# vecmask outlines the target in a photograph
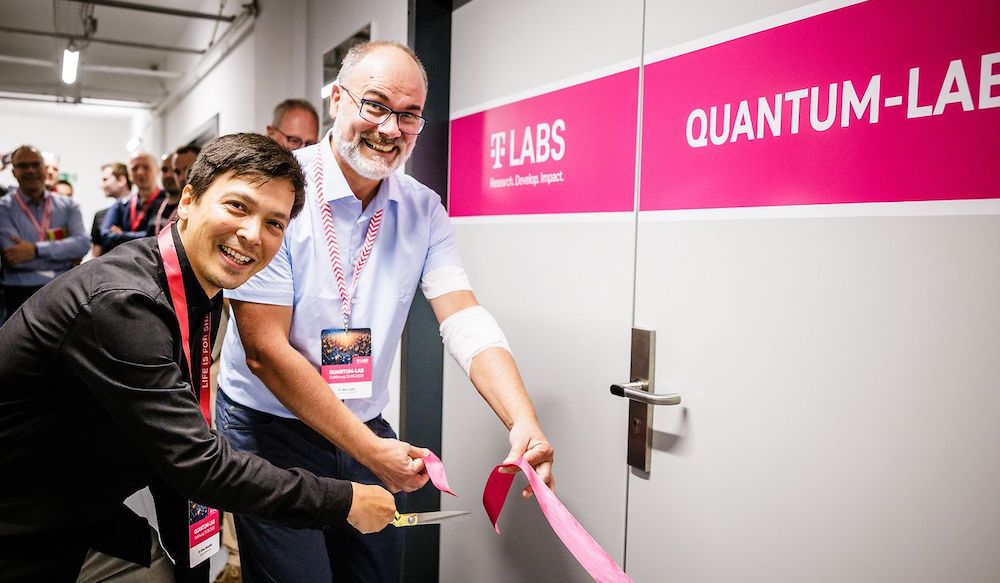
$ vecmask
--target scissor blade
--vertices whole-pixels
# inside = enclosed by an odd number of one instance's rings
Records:
[[[437,524],[455,518],[467,516],[471,513],[467,511],[436,511],[431,512],[400,514],[393,520],[392,524],[397,527],[414,526]]]

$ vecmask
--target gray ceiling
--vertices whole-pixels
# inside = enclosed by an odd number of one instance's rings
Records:
[[[248,8],[249,0],[96,0],[92,3],[67,0],[0,0],[0,97],[42,95],[70,101],[91,98],[133,101],[156,105],[181,81],[180,77],[200,61],[214,39],[218,40],[231,26],[234,18]],[[76,84],[70,87],[61,82],[62,53],[72,39],[81,51],[80,70]],[[197,13],[212,17],[221,15],[226,21],[185,15],[156,13],[149,9]],[[96,28],[87,41],[85,21],[89,15],[96,21]]]

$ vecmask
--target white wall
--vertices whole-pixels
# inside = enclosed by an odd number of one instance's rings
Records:
[[[219,115],[219,134],[253,131],[263,133],[275,105],[288,97],[305,97],[306,11],[305,0],[263,0],[252,28],[189,92],[157,114],[150,124],[138,124],[137,130],[147,148],[159,152],[171,150],[191,140],[201,128],[215,116]],[[190,61],[178,57],[172,64],[181,71],[190,66]],[[195,44],[196,29],[191,27],[192,40],[179,39],[178,44]],[[214,2],[206,2],[207,7],[215,6]]]
[[[325,53],[349,38],[366,25],[371,24],[371,39],[392,40],[406,43],[408,34],[408,4],[406,0],[374,0],[367,2],[355,0],[332,2],[321,0],[308,0],[306,97],[317,107],[321,107],[320,90],[322,86],[322,60]]]
[[[0,100],[0,126],[4,131],[0,135],[0,151],[8,152],[23,144],[29,144],[60,156],[60,172],[70,174],[75,192],[74,198],[81,207],[85,227],[89,230],[94,214],[109,204],[101,188],[101,164],[118,161],[128,163],[126,144],[131,134],[131,121],[137,110],[102,106],[47,103],[10,100]],[[0,174],[0,184],[11,185],[16,183],[9,169]]]

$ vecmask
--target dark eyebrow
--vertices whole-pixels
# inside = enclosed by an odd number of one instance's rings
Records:
[[[373,95],[377,98],[372,101],[376,101],[385,106],[389,106],[385,104],[389,101],[389,96],[388,96],[376,89],[368,89],[365,93],[365,95]],[[406,111],[415,111],[419,113],[422,112],[422,106],[414,104],[405,108]],[[369,99],[366,96],[365,99]]]
[[[249,206],[255,207],[259,206],[258,202],[252,197],[240,191],[227,191],[223,196],[232,196],[238,198]],[[279,218],[287,222],[290,222],[290,217],[284,213],[276,212],[271,214],[271,218]]]

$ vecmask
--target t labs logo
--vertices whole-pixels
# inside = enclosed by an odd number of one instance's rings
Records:
[[[543,163],[550,160],[557,161],[561,160],[565,153],[565,140],[562,134],[567,129],[564,119],[557,119],[550,123],[539,123],[533,127],[527,126],[520,132],[515,129],[490,134],[490,155],[493,161],[492,169],[500,169],[506,166],[515,167],[527,164]]]

